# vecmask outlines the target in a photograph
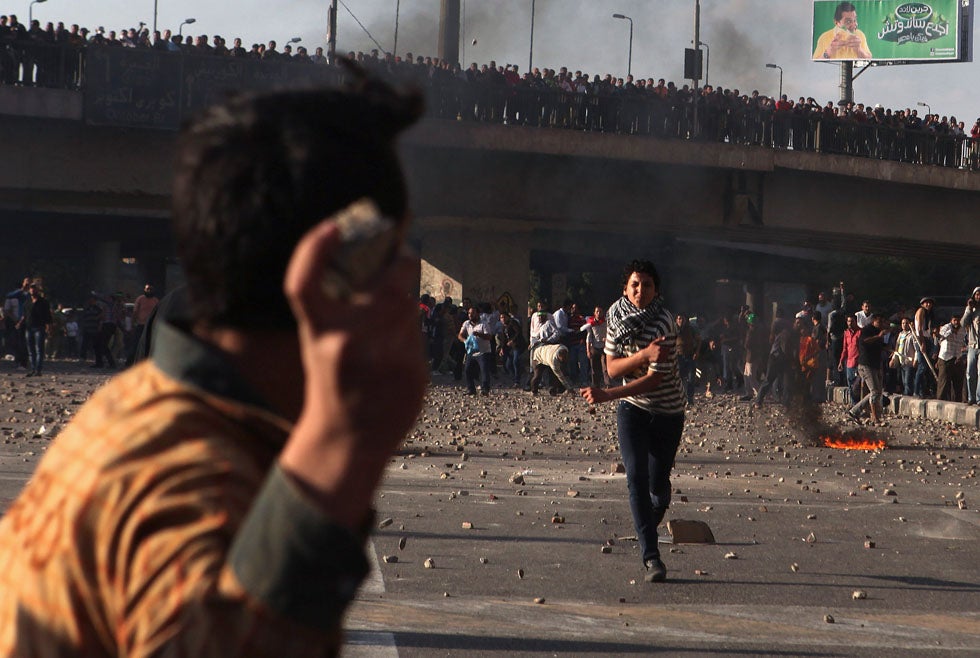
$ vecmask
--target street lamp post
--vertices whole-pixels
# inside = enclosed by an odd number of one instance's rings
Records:
[[[612,14],[612,18],[628,20],[630,25],[629,37],[628,66],[627,76],[631,75],[632,44],[633,42],[633,19],[630,17],[620,13]]]
[[[692,81],[694,102],[692,104],[692,128],[690,132],[691,138],[696,137],[699,133],[698,109],[700,92],[699,91],[700,71],[696,71]],[[695,0],[694,27],[694,36],[693,43],[697,44],[700,43],[700,19],[701,11],[700,0]],[[698,50],[698,57],[700,51]]]
[[[48,0],[32,0],[29,5],[29,14],[28,29],[32,28],[33,22],[33,5],[45,2]]]
[[[152,28],[154,33],[158,32],[157,31],[158,6],[158,0],[154,0],[153,21]]]
[[[535,20],[535,0],[531,0],[531,9],[530,32],[529,60],[528,69],[528,73],[532,73],[533,57],[534,22]]]
[[[192,24],[196,22],[196,18],[191,17],[193,18],[188,18],[183,21],[180,25],[179,28],[179,33],[178,31],[179,36],[182,36],[182,30],[184,25]]]
[[[919,101],[921,102],[917,102],[917,105],[922,107],[926,107],[927,112],[930,116],[932,114],[930,105],[927,103],[923,102]]]
[[[338,8],[337,6],[338,0],[331,0],[328,10],[327,43],[327,53],[328,63],[332,65],[337,63],[336,53],[337,33],[337,14]]]
[[[779,91],[777,100],[782,99],[783,79],[783,70],[781,66],[771,63],[767,63],[765,68],[771,68],[779,70]]]
[[[395,23],[393,45],[392,52],[393,56],[397,54],[398,42],[399,20],[400,12],[400,0],[396,0]],[[465,61],[465,56],[460,59]],[[464,1],[464,8],[465,6],[465,0]]]

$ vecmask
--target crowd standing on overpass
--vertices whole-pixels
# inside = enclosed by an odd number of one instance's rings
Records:
[[[400,83],[411,82],[425,90],[432,116],[447,119],[708,141],[833,154],[975,170],[980,168],[980,118],[971,126],[956,117],[930,113],[920,117],[916,108],[891,108],[857,102],[819,103],[812,97],[778,98],[709,84],[697,89],[658,78],[591,74],[579,70],[536,68],[522,73],[514,63],[461,64],[410,53],[403,56],[377,52],[349,52],[346,56],[381,76]],[[229,43],[220,35],[183,36],[167,30],[152,32],[142,24],[117,31],[51,23],[23,26],[14,15],[0,16],[0,84],[49,87],[84,88],[86,51],[90,47],[145,49],[188,56],[233,57],[266,62],[294,62],[298,65],[331,66],[319,47],[310,55],[305,46],[284,45],[281,50],[275,41],[244,46],[239,37]]]

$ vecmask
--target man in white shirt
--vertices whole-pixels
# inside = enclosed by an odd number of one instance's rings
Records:
[[[457,337],[466,346],[466,354],[464,366],[464,373],[469,395],[476,395],[476,372],[480,371],[481,395],[488,396],[490,387],[490,366],[489,359],[493,358],[493,351],[491,343],[492,334],[490,329],[481,321],[479,309],[472,305],[468,311],[468,319],[464,321]]]
[[[967,336],[967,347],[968,347],[966,368],[967,404],[977,404],[977,392],[980,388],[978,384],[978,364],[980,353],[980,308],[980,286],[976,286],[967,301],[965,309],[961,319],[961,323]]]
[[[79,354],[80,338],[80,330],[79,325],[73,311],[68,316],[64,329],[66,339],[67,353],[68,358],[77,358]]]
[[[870,309],[870,303],[868,300],[864,300],[861,306],[861,310],[855,314],[856,322],[859,329],[863,328],[869,325],[871,322],[872,315]]]
[[[569,322],[569,318],[572,301],[569,299],[565,299],[558,310],[556,310],[553,316],[554,323],[558,331],[560,340],[563,340],[570,333]]]
[[[591,378],[591,386],[599,388],[606,384],[606,380],[604,364],[604,347],[606,332],[605,311],[603,307],[596,306],[593,314],[582,327],[582,331],[586,332],[586,341],[587,355],[590,364]]]
[[[939,330],[939,352],[937,364],[937,399],[960,402],[960,393],[963,387],[963,377],[964,373],[958,361],[966,348],[966,334],[962,331],[960,317],[953,316],[950,322],[942,326]]]
[[[540,300],[537,304],[537,311],[531,315],[529,326],[530,330],[530,349],[541,343],[554,343],[558,342],[559,332],[552,315],[547,310],[546,302]]]

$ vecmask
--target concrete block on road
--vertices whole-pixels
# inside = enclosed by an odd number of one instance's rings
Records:
[[[927,418],[935,420],[941,420],[958,425],[974,428],[980,428],[980,406],[971,406],[961,403],[938,400],[921,399],[910,396],[904,396],[892,395],[890,405],[894,414],[918,418]]]
[[[963,403],[947,403],[946,416],[946,420],[955,424],[975,428],[980,427],[980,409],[976,405],[970,406]]]
[[[674,544],[682,544],[705,543],[711,544],[716,543],[710,528],[704,521],[675,519],[667,522],[668,531],[671,535]]]
[[[828,401],[844,404],[849,404],[849,395],[847,387],[839,386],[834,387],[828,387]]]
[[[920,399],[909,396],[902,396],[899,400],[899,414],[914,417],[926,417],[926,406],[927,400]]]

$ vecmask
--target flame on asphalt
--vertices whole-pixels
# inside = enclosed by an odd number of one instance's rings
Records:
[[[874,451],[886,448],[886,440],[879,438],[874,438],[858,436],[823,436],[821,439],[822,444],[827,447],[844,450],[859,450]]]

